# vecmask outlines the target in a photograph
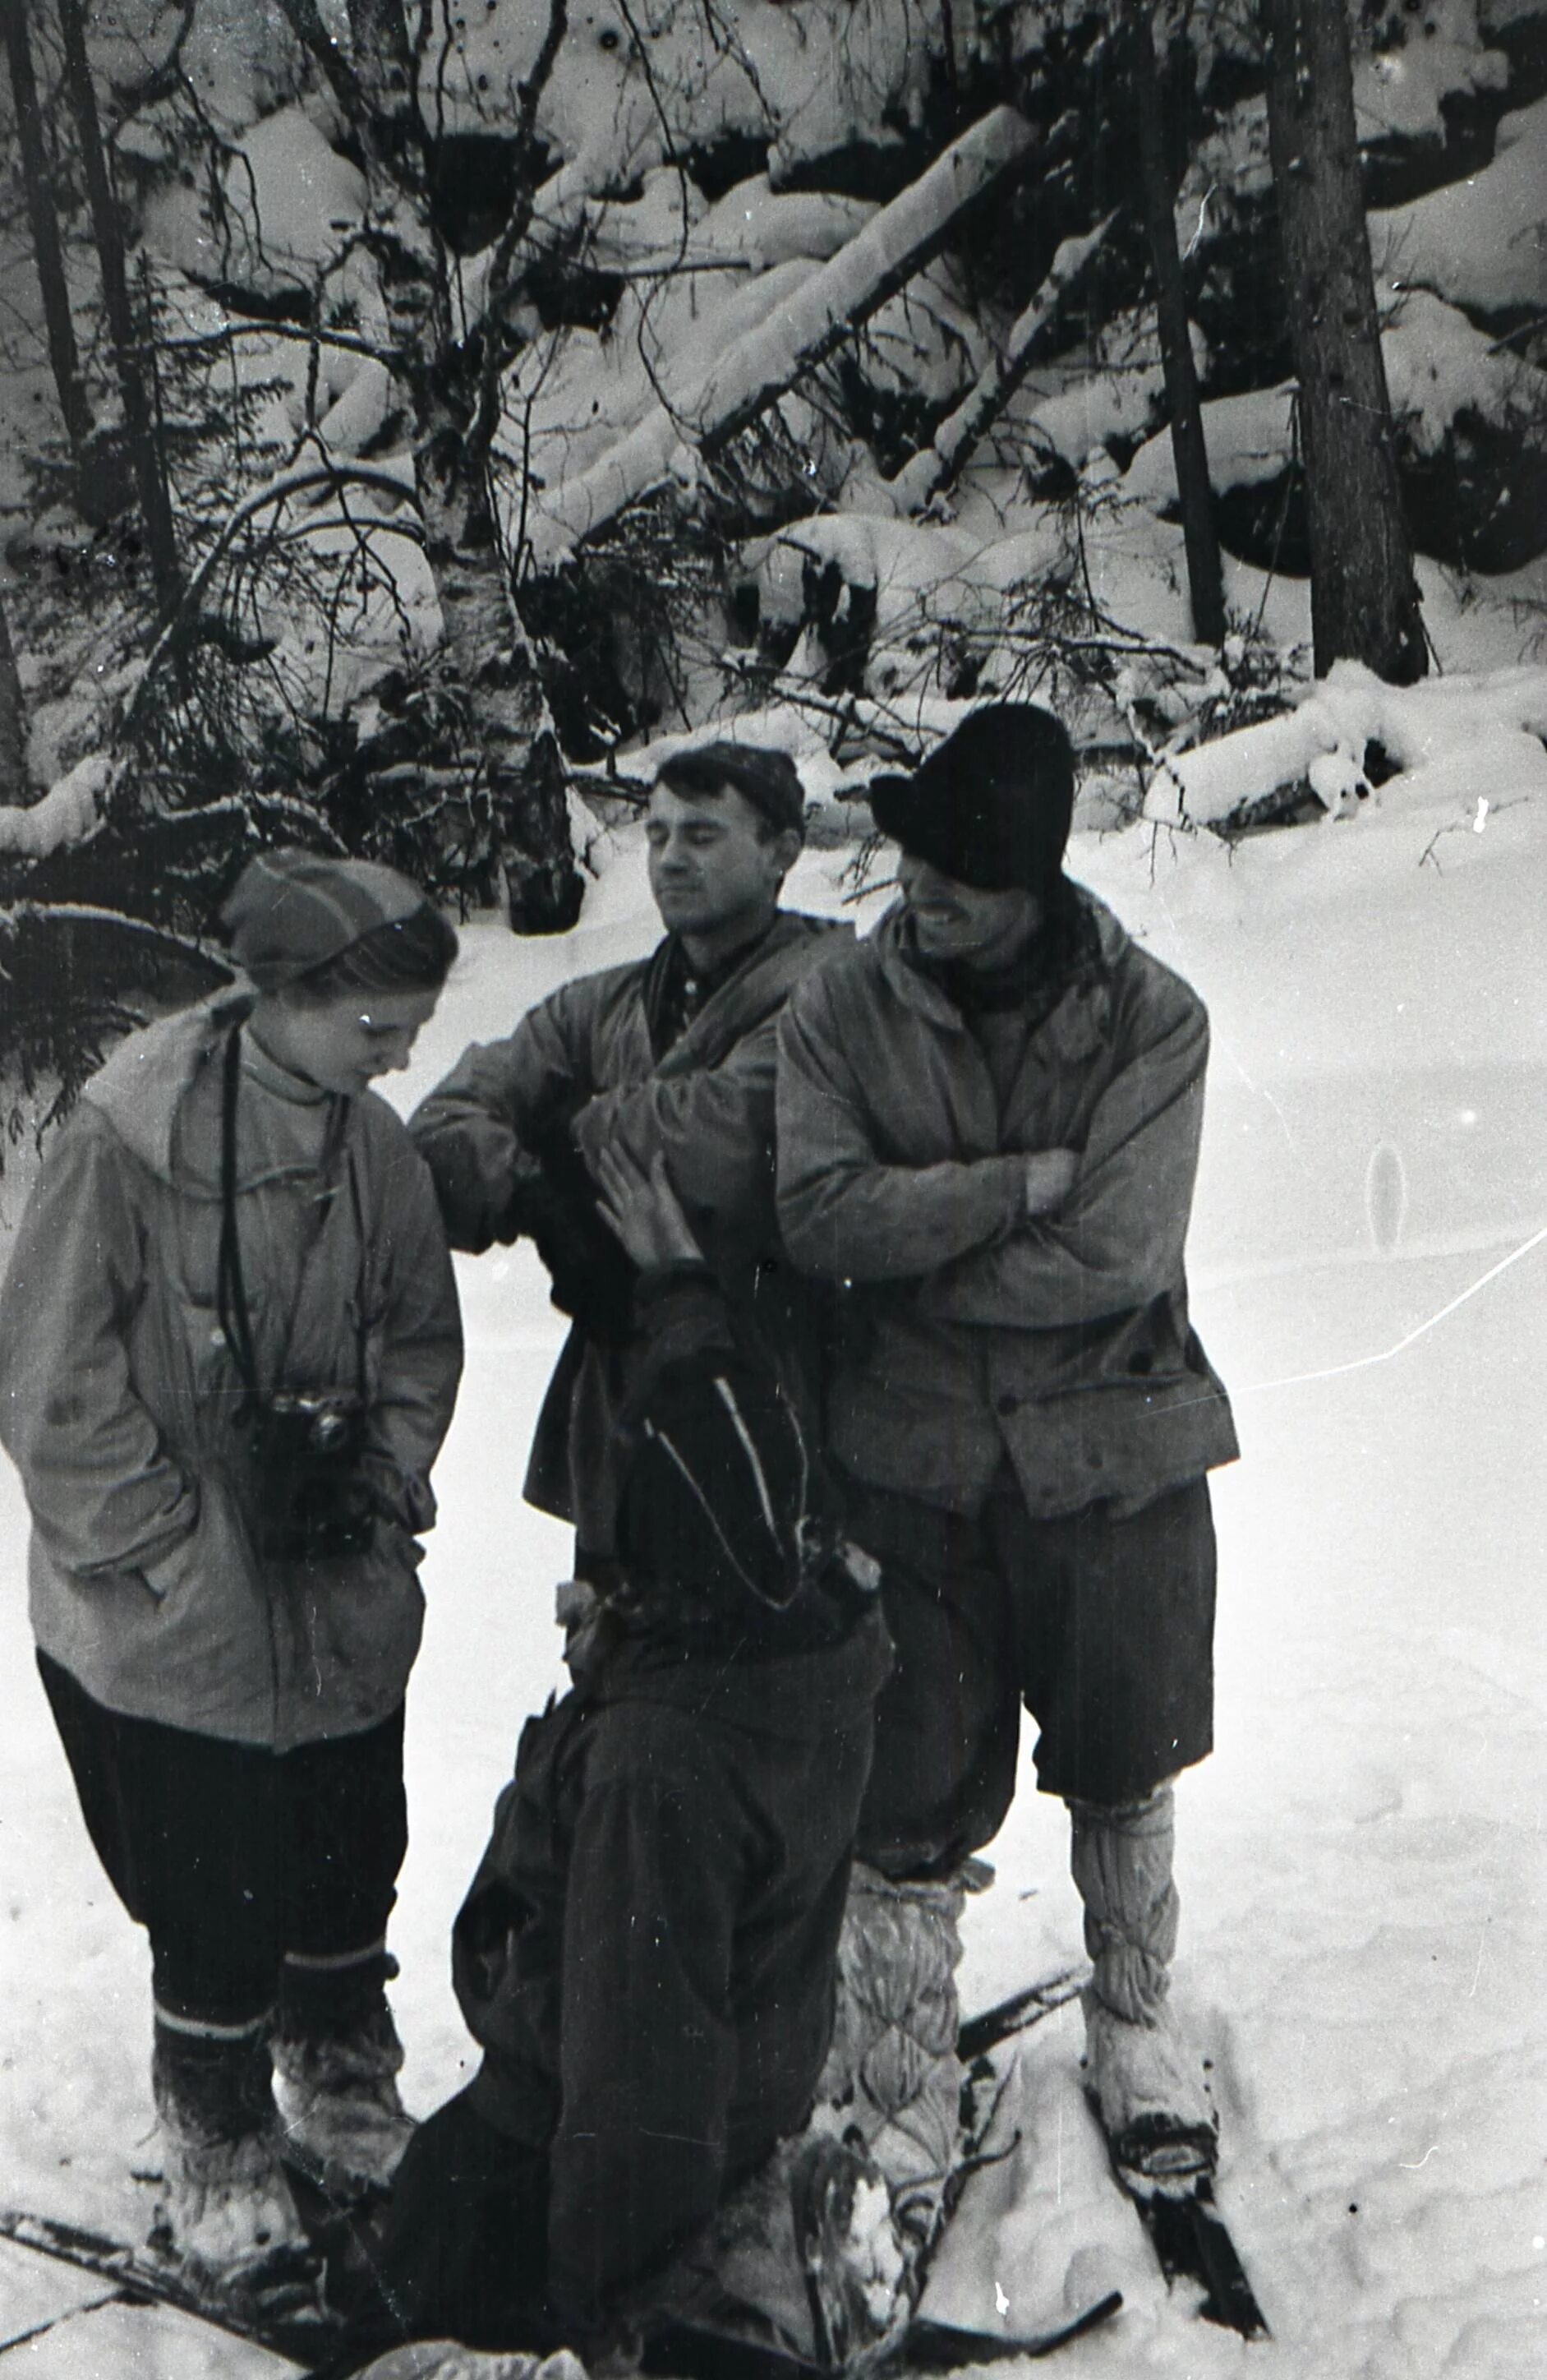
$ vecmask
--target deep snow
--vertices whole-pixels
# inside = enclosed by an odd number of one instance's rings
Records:
[[[1536,1245],[1547,1181],[1547,1027],[1538,928],[1547,812],[1540,786],[1499,784],[1480,832],[1451,775],[1395,781],[1351,820],[1223,844],[1138,828],[1076,844],[1070,865],[1209,998],[1216,1039],[1191,1261],[1197,1321],[1236,1398],[1245,1457],[1215,1480],[1222,1548],[1217,1753],[1179,1789],[1184,1932],[1178,1991],[1214,2055],[1226,2122],[1225,2192],[1275,2338],[1251,2349],[1167,2301],[1098,2159],[1078,2094],[1073,2010],[1028,2037],[1015,2106],[1033,2145],[968,2200],[937,2283],[939,2312],[1021,2325],[1116,2278],[1129,2298],[1119,2323],[1059,2359],[1073,2375],[1262,2374],[1263,2380],[1481,2380],[1540,2370],[1547,2277],[1547,2057],[1536,2018],[1547,1917],[1539,1780],[1547,1769],[1547,1645],[1537,1595],[1547,1393],[1539,1354],[1547,1245]],[[463,2079],[467,2048],[448,1984],[447,1936],[524,1716],[562,1679],[549,1611],[567,1540],[519,1502],[521,1459],[561,1328],[526,1253],[460,1262],[469,1341],[467,1379],[438,1480],[443,1510],[426,1569],[430,1619],[409,1703],[410,1850],[394,1932],[409,2104],[428,2110]],[[127,2177],[149,2132],[147,1953],[95,1871],[32,1670],[23,1610],[21,1500],[9,1470],[0,1479],[6,1580],[0,1600],[0,1888],[12,2022],[0,2071],[5,2197],[121,2228],[145,2219],[150,2193]],[[574,935],[544,944],[475,925],[453,985],[393,1099],[409,1105],[470,1037],[502,1030],[562,976],[646,949],[654,932],[636,846],[625,836]],[[969,2008],[1075,1958],[1079,1943],[1062,1811],[1035,1798],[1030,1781],[993,1853],[998,1881],[968,1912],[962,1988]],[[108,2351],[56,2330],[39,2371],[163,2371],[151,2331],[127,2325]],[[805,858],[792,897],[834,906],[843,852]],[[10,2263],[0,2265],[0,2337],[23,2326]],[[242,2351],[222,2350],[212,2369],[247,2371]]]
[[[1151,784],[1150,823],[1077,848],[1073,867],[1207,994],[1216,1038],[1191,1260],[1198,1325],[1235,1395],[1245,1458],[1215,1483],[1222,1547],[1218,1750],[1180,1789],[1181,1998],[1214,2053],[1227,2122],[1226,2195],[1276,2337],[1250,2349],[1167,2303],[1102,2165],[1079,2098],[1072,2011],[1028,2038],[1014,2107],[1028,2150],[973,2188],[937,2282],[937,2312],[1028,2326],[1116,2278],[1129,2298],[1119,2324],[1059,2358],[1068,2374],[1338,2380],[1485,2380],[1541,2370],[1547,2275],[1547,2058],[1536,2016],[1547,1928],[1540,1781],[1547,1769],[1547,1639],[1534,1590],[1541,1541],[1547,1052],[1540,920],[1547,820],[1541,670],[1468,692],[1450,679],[1377,705],[1347,674],[1286,722],[1183,755]],[[568,1545],[518,1500],[525,1447],[561,1330],[531,1257],[515,1251],[461,1266],[470,1356],[426,1572],[430,1618],[408,1709],[413,1838],[394,1933],[410,2105],[428,2110],[466,2070],[446,1944],[524,1714],[562,1681],[549,1610]],[[93,1864],[30,1660],[19,1490],[0,1463],[0,1970],[12,2019],[0,2044],[0,2198],[124,2229],[148,2218],[150,2192],[128,2178],[149,2142],[149,1959]],[[860,227],[859,205],[748,182],[687,222],[679,176],[657,170],[653,103],[628,78],[613,0],[594,0],[552,91],[548,126],[566,161],[543,200],[560,216],[627,157],[640,196],[589,206],[598,253],[647,258],[685,237],[695,273],[663,287],[610,344],[535,345],[535,425],[575,467],[610,452],[654,396],[655,341],[685,368],[711,358]],[[1540,184],[1547,102],[1510,116],[1482,173],[1373,218],[1393,395],[1431,446],[1467,402],[1493,419],[1539,403],[1536,380],[1459,309],[1541,300]],[[817,550],[878,600],[875,699],[943,727],[934,654],[909,642],[937,623],[997,636],[1006,595],[1061,532],[987,460],[958,492],[950,523],[905,521],[860,470],[840,513],[800,524],[744,555],[771,620],[798,595],[803,554]],[[780,93],[779,167],[815,155],[881,104],[916,106],[928,48],[902,36],[935,3],[818,11],[839,51],[766,0],[727,0],[725,49],[672,62],[673,102],[699,131],[761,120],[760,85]],[[1079,358],[1038,372],[1014,419],[1086,474],[1089,580],[1121,626],[1185,646],[1189,636],[1164,432],[1120,472],[1100,443],[1154,419],[1154,355],[1118,341],[1104,378]],[[358,209],[358,178],[328,142],[327,111],[269,88],[263,11],[201,6],[188,72],[242,151],[232,192],[256,191],[272,274],[324,269]],[[472,1036],[500,1031],[561,977],[648,947],[654,921],[626,840],[565,940],[521,944],[484,923],[396,1100],[406,1107]],[[974,2007],[1078,1954],[1064,1818],[1029,1783],[994,1852],[999,1880],[968,1912],[962,1998]],[[69,688],[33,705],[33,763],[55,790],[7,832],[41,850],[91,821],[103,781],[103,703],[126,690],[115,613],[105,614]],[[61,2324],[6,2351],[37,2380],[235,2380],[267,2359],[122,2310]],[[1363,121],[1434,131],[1444,94],[1499,79],[1472,0],[1432,0],[1421,42],[1360,69]],[[1486,670],[1537,649],[1547,563],[1471,584],[1420,560],[1429,629],[1444,671]],[[872,327],[895,372],[946,401],[979,366],[942,274]],[[532,11],[493,5],[463,22],[444,94],[463,125],[530,61]],[[1171,832],[1178,788],[1194,822],[1305,771],[1340,817],[1239,845]],[[1208,407],[1218,484],[1277,472],[1287,436],[1282,390]],[[326,349],[317,397],[329,446],[352,455],[379,440],[387,392],[381,365]],[[435,638],[434,591],[385,487],[358,497],[418,645]],[[266,337],[239,346],[248,381],[275,382],[261,428],[277,464],[307,419],[301,351]],[[0,2341],[49,2323],[91,2292],[15,2253],[0,2257]],[[1227,562],[1231,604],[1286,650],[1308,638],[1305,584]],[[0,386],[0,500],[14,509],[39,381]],[[1203,189],[1263,170],[1260,126],[1231,127],[1184,198],[1203,231]],[[796,710],[743,725],[794,747],[814,795],[850,783]],[[147,231],[169,274],[201,261],[197,208],[168,190]],[[382,597],[353,632],[351,669],[394,659],[402,613]],[[804,862],[794,896],[834,906],[844,852]],[[1365,745],[1373,733],[1414,776],[1360,794]],[[0,1179],[0,1264],[28,1170],[14,1150]],[[179,283],[187,332],[216,328],[221,310]],[[375,324],[378,295],[346,266],[334,286]],[[486,258],[462,272],[475,312]]]

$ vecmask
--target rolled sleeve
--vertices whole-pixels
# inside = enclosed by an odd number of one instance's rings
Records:
[[[469,1046],[454,1068],[415,1111],[407,1128],[430,1173],[451,1245],[474,1255],[520,1233],[512,1207],[532,1170],[532,1141],[590,1096],[593,1087],[586,1016],[576,986],[536,1007],[504,1040]]]

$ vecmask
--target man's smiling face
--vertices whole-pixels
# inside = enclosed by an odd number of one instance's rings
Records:
[[[1016,955],[1041,920],[1041,907],[1034,895],[1021,889],[986,890],[961,882],[924,860],[904,852],[898,865],[897,879],[912,922],[918,949],[925,956],[989,966],[1006,963]]]

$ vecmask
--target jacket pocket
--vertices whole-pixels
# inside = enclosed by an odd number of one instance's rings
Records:
[[[189,1551],[198,1535],[198,1524],[195,1528],[153,1561],[143,1565],[131,1574],[139,1578],[158,1607],[163,1605],[175,1592],[187,1575]]]
[[[145,1568],[127,1566],[73,1572],[74,1584],[91,1596],[128,1597],[132,1603],[158,1610],[165,1599],[169,1584],[163,1574],[163,1563]]]

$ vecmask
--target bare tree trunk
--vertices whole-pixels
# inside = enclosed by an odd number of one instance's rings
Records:
[[[1125,28],[1125,45],[1135,119],[1143,212],[1154,275],[1156,314],[1183,529],[1194,637],[1214,647],[1223,643],[1226,623],[1220,553],[1213,515],[1210,473],[1175,224],[1175,192],[1164,149],[1161,82],[1150,8],[1142,5],[1131,10]]]
[[[442,684],[461,698],[479,759],[478,795],[488,801],[512,926],[521,932],[562,931],[576,920],[584,888],[573,856],[563,762],[538,667],[515,602],[507,558],[498,540],[486,484],[489,427],[479,436],[482,358],[453,347],[448,260],[429,216],[426,150],[414,91],[415,69],[401,0],[350,0],[351,48],[345,62],[327,41],[313,0],[282,0],[287,18],[326,74],[360,140],[366,167],[369,223],[392,346],[391,368],[407,395],[413,419],[417,498],[444,629],[433,667]],[[524,121],[533,115],[566,21],[563,0],[550,0],[549,35],[521,96]]]
[[[5,609],[0,603],[0,806],[15,807],[26,804],[32,798],[28,768],[25,708]]]
[[[169,496],[141,356],[142,340],[129,292],[123,233],[104,149],[87,52],[80,0],[58,0],[68,93],[80,138],[83,168],[135,484],[145,532],[153,585],[160,611],[169,613],[180,593],[181,580]]]
[[[1410,683],[1425,674],[1427,653],[1411,546],[1401,501],[1358,162],[1348,22],[1344,0],[1263,0],[1269,58],[1269,134],[1297,371],[1308,500],[1315,668],[1323,675],[1337,657],[1359,659],[1391,682]]]
[[[26,0],[8,0],[0,9],[16,116],[28,217],[43,310],[49,356],[67,438],[78,456],[94,425],[79,362],[42,127],[42,113],[27,29]]]

